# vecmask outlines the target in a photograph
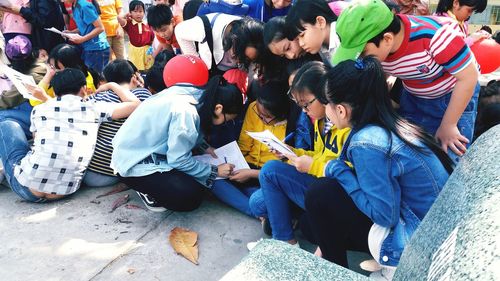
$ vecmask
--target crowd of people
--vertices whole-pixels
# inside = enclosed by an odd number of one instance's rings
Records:
[[[318,245],[317,255],[347,268],[346,250],[369,251],[381,268],[375,275],[390,281],[406,243],[436,199],[454,168],[476,137],[500,122],[500,81],[492,81],[482,88],[478,82],[479,66],[470,48],[475,43],[491,38],[491,28],[470,33],[467,21],[471,14],[485,11],[487,0],[440,0],[435,14],[431,15],[426,1],[355,0],[351,2],[316,0],[155,1],[147,10],[143,2],[136,0],[128,2],[128,12],[123,12],[121,0],[1,0],[2,19],[1,63],[34,79],[37,85],[25,85],[32,97],[22,94],[5,75],[0,78],[0,156],[7,185],[22,199],[32,202],[49,202],[75,193],[81,186],[102,187],[122,183],[135,190],[151,211],[191,211],[199,206],[208,191],[230,206],[262,222],[264,232],[273,238],[299,246],[293,232],[298,226],[312,243]],[[251,169],[235,170],[232,162],[216,166],[199,161],[192,156],[203,154],[215,156],[214,149],[235,140]],[[265,130],[284,141],[293,153],[282,154],[246,134]],[[63,35],[52,32],[46,28],[62,30]],[[129,37],[125,53],[124,33]]]

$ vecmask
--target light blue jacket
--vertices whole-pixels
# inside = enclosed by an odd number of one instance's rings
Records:
[[[174,86],[164,90],[144,101],[128,118],[119,130],[113,140],[113,151],[111,165],[115,172],[124,177],[137,177],[149,175],[158,172],[165,172],[175,169],[183,172],[193,177],[203,185],[210,187],[217,175],[217,167],[204,163],[199,162],[192,158],[191,150],[203,142],[203,136],[199,133],[200,127],[200,118],[197,111],[198,102],[204,91],[195,87],[183,86]],[[154,161],[143,161],[151,156]]]
[[[449,175],[440,161],[431,150],[421,145],[426,153],[419,152],[409,146],[394,134],[390,134],[382,127],[370,125],[352,133],[350,143],[345,145],[343,153],[354,166],[354,171],[340,159],[330,161],[325,168],[325,176],[337,179],[353,200],[357,207],[375,223],[391,229],[389,236],[384,240],[380,255],[382,264],[395,266],[398,262],[405,245],[439,194]]]

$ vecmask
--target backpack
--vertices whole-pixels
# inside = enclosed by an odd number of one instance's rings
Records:
[[[197,16],[205,15],[211,13],[222,13],[231,15],[246,16],[249,10],[249,5],[243,4],[241,0],[210,0],[201,4],[197,12]]]

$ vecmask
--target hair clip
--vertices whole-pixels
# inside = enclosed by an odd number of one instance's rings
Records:
[[[354,65],[356,69],[360,70],[364,70],[365,68],[366,67],[364,62],[362,58],[358,58],[357,60],[356,58],[355,64],[356,65]]]

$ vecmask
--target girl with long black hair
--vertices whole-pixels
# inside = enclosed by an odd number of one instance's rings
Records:
[[[341,63],[326,74],[325,90],[328,101],[325,113],[339,129],[350,127],[352,131],[339,158],[328,163],[325,169],[325,176],[330,179],[322,179],[312,184],[307,193],[305,203],[312,235],[318,244],[324,258],[347,268],[346,250],[370,250],[376,261],[385,266],[397,266],[405,244],[436,199],[453,169],[452,161],[431,136],[418,127],[399,116],[391,105],[384,73],[379,62],[371,56],[357,61],[350,60]],[[390,271],[384,268],[384,274]]]

